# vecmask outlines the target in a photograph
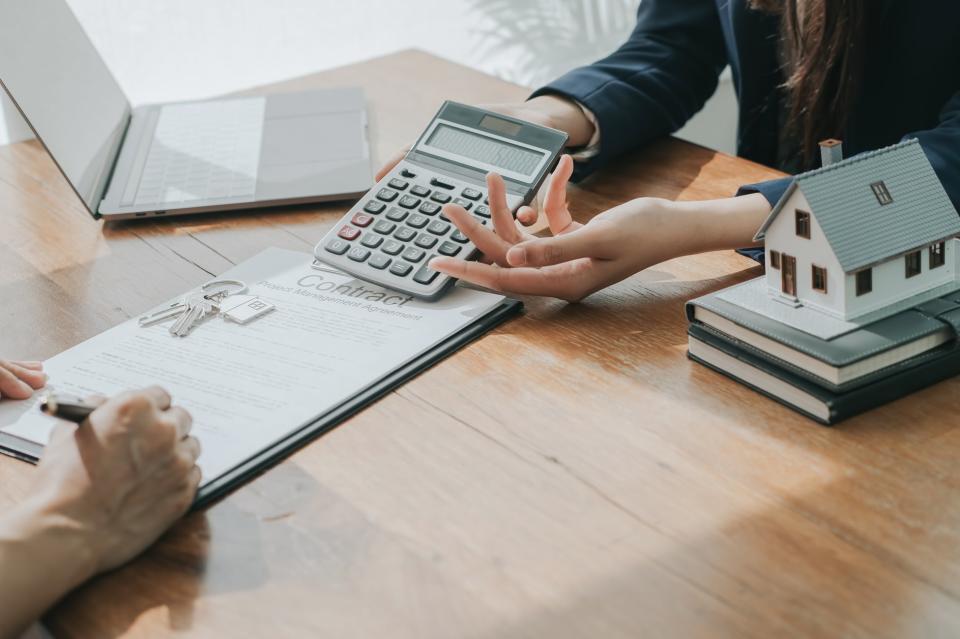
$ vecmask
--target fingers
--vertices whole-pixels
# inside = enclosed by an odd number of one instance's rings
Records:
[[[191,462],[195,464],[199,457],[202,451],[200,442],[197,438],[190,436],[192,437],[186,437],[181,443],[181,449]]]
[[[512,213],[508,206],[506,198],[506,187],[502,177],[495,173],[488,173],[487,178],[489,206],[495,231],[498,236],[510,244],[514,244],[523,240],[523,236],[515,224]]]
[[[89,404],[87,405],[98,407],[102,405],[108,401],[108,397],[101,395],[97,394],[88,396],[83,399],[84,403]]]
[[[538,212],[530,206],[521,206],[517,213],[517,218],[524,226],[531,226],[536,223],[539,218]]]
[[[561,158],[551,178],[544,202],[544,210],[551,232],[556,235],[565,232],[571,225],[573,221],[566,203],[566,188],[573,171],[574,165],[571,156],[565,154]]]
[[[449,204],[444,206],[443,212],[477,247],[483,254],[498,263],[506,265],[505,254],[510,244],[479,222],[475,217],[459,206]]]
[[[384,177],[403,159],[409,150],[410,146],[404,148],[399,152],[392,156],[378,171],[375,176],[375,181],[379,182]]]
[[[37,371],[43,371],[43,366],[42,362],[36,361],[14,361],[12,363],[24,368]]]
[[[15,399],[26,399],[32,396],[33,392],[33,388],[28,384],[22,380],[8,368],[0,363],[0,397]]]
[[[527,266],[539,267],[558,264],[580,258],[588,257],[598,259],[609,259],[615,256],[612,250],[612,243],[606,228],[587,226],[572,232],[548,238],[538,238],[515,245],[508,250],[506,256],[507,264],[514,267]]]
[[[563,276],[559,273],[551,273],[535,268],[511,268],[466,261],[443,257],[438,257],[430,262],[430,268],[474,284],[483,287],[510,294],[547,296],[558,297],[564,299],[579,299],[580,295],[576,280]]]
[[[179,406],[173,406],[164,413],[170,419],[177,431],[178,439],[183,439],[189,434],[192,428],[193,419],[189,412]]]
[[[164,411],[170,408],[172,400],[170,395],[162,388],[158,386],[151,386],[142,390],[141,393],[151,401],[157,409]]]

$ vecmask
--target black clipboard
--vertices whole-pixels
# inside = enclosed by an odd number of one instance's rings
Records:
[[[439,343],[431,349],[384,376],[342,403],[317,417],[312,421],[256,454],[201,488],[192,506],[192,510],[200,509],[213,503],[240,485],[256,477],[275,465],[294,452],[337,426],[362,409],[501,324],[522,310],[523,304],[518,300],[508,299],[462,330]]]

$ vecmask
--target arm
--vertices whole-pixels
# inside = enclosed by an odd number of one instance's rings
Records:
[[[15,637],[59,599],[95,574],[108,571],[131,559],[156,540],[166,528],[189,508],[200,478],[196,463],[200,445],[188,434],[192,420],[183,409],[170,405],[170,397],[159,388],[121,395],[104,403],[80,426],[65,423],[55,428],[36,472],[36,482],[29,497],[0,520],[0,638]]]
[[[589,66],[574,70],[534,93],[533,97],[553,95],[576,101],[590,110],[597,118],[601,134],[600,150],[595,157],[577,166],[574,177],[579,179],[596,170],[613,158],[634,149],[655,138],[675,132],[700,109],[716,89],[719,74],[728,62],[720,20],[714,0],[643,0],[639,7],[637,24],[628,41],[611,55]],[[581,136],[571,136],[571,145],[587,142]]]

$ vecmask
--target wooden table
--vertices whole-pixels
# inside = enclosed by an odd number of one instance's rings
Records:
[[[956,411],[960,382],[955,379],[828,430],[687,360],[683,301],[758,275],[757,265],[726,251],[670,261],[574,305],[547,299],[527,299],[527,312],[388,396],[208,510],[190,515],[139,560],[80,589],[50,613],[46,620],[57,637],[489,637],[956,636],[960,631],[960,421]],[[0,311],[3,353],[10,358],[47,358],[273,245],[309,251],[345,208],[324,206],[105,225],[91,221],[36,142],[0,147]],[[418,52],[407,52],[270,87],[276,90],[360,83],[369,95],[375,156],[378,161],[414,137],[445,97],[476,103],[523,99],[527,90]],[[727,196],[740,184],[777,175],[769,169],[678,141],[665,140],[572,190],[575,207],[584,218],[616,202],[642,195],[687,199]],[[5,458],[0,461],[0,509],[25,493],[33,468]]]

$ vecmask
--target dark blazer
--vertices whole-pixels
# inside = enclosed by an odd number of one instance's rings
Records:
[[[623,153],[634,150],[653,139],[677,131],[714,94],[720,73],[729,63],[739,101],[738,155],[771,166],[777,166],[782,74],[778,65],[777,40],[780,18],[749,9],[746,0],[641,0],[636,27],[627,42],[607,58],[569,73],[533,94],[560,94],[581,102],[597,116],[601,133],[601,150],[595,158],[579,164],[574,179],[580,179]],[[870,0],[872,27],[862,92],[843,137],[846,157],[892,144],[909,137],[918,139],[956,207],[960,210],[960,0]],[[789,178],[745,187],[740,192],[761,192],[774,204],[789,185]]]

